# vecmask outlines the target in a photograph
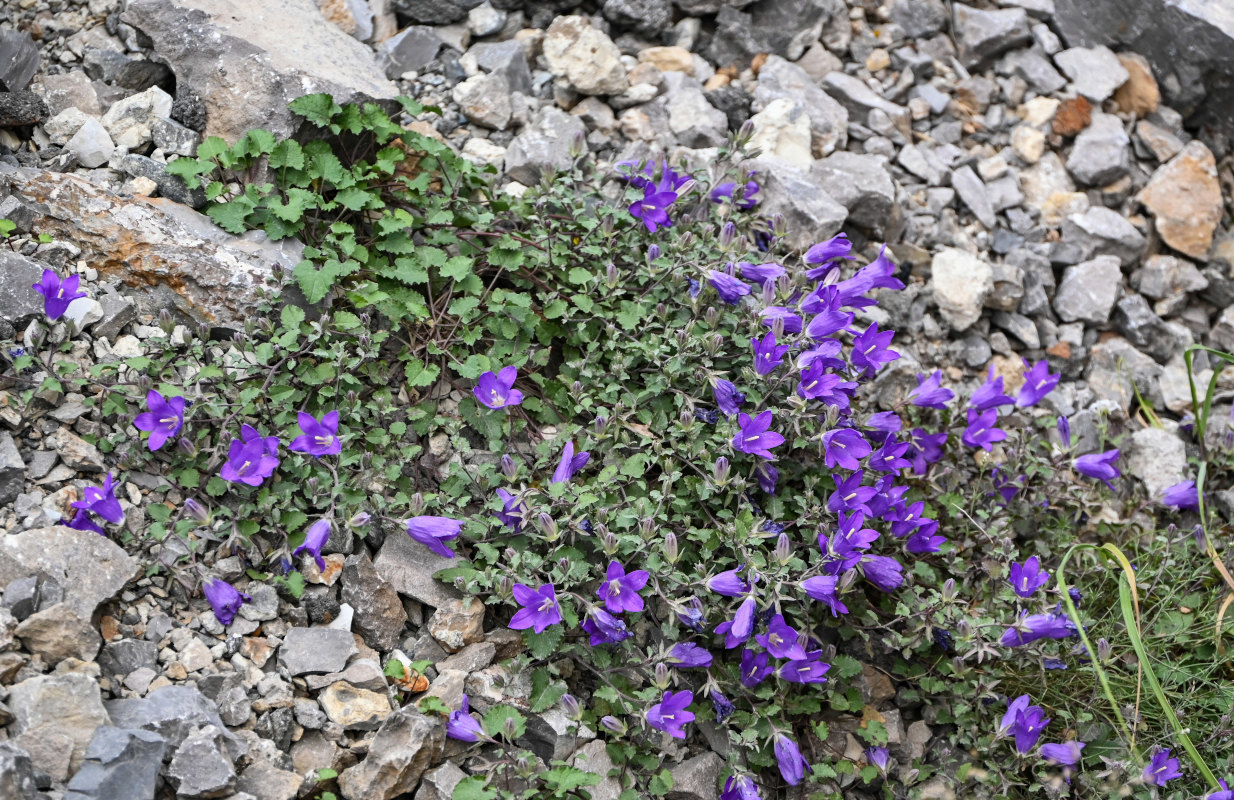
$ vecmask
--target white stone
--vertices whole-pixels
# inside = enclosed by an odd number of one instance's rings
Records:
[[[810,120],[801,104],[786,98],[781,98],[773,101],[751,119],[754,129],[749,147],[761,150],[763,155],[771,156],[798,167],[809,168],[814,161],[811,149],[811,133]]]
[[[934,295],[942,316],[955,332],[959,332],[971,327],[980,317],[984,301],[993,287],[993,269],[988,263],[974,254],[952,248],[943,248],[934,255],[931,266]]]

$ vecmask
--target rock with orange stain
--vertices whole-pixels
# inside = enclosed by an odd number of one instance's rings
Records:
[[[111,192],[76,175],[24,168],[1,167],[0,187],[7,187],[36,211],[35,228],[57,240],[72,241],[82,249],[81,258],[104,278],[115,279],[142,293],[154,309],[173,305],[192,318],[221,327],[239,327],[258,299],[257,289],[270,278],[275,263],[289,273],[302,259],[303,245],[292,238],[273,243],[257,230],[237,237],[225,232],[204,215],[169,200],[127,196]]]
[[[1214,233],[1223,213],[1223,201],[1214,156],[1204,144],[1197,140],[1187,144],[1177,156],[1154,173],[1147,186],[1136,197],[1153,214],[1157,231],[1169,246],[1186,255],[1196,258],[1205,258],[1211,246]]]

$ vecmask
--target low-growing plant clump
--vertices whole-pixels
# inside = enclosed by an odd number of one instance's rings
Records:
[[[232,147],[213,139],[169,169],[207,192],[210,216],[226,229],[304,238],[307,257],[288,275],[277,274],[244,331],[220,340],[206,327],[162,355],[76,370],[72,330],[57,322],[78,292],[77,276],[43,275],[48,325],[12,366],[29,407],[43,391],[80,390],[132,429],[94,442],[123,470],[159,472],[193,500],[148,506],[149,529],[126,532],[113,476],[86,492],[70,525],[118,538],[209,600],[219,621],[228,625],[248,596],[210,571],[219,556],[242,555],[253,581],[271,580],[293,598],[305,591],[302,574],[353,532],[360,536],[406,536],[448,561],[437,577],[484,601],[491,621],[522,633],[525,646],[508,667],[533,687],[524,707],[494,704],[481,715],[406,693],[426,713],[439,713],[486,767],[458,785],[454,798],[583,797],[603,778],[564,762],[544,764],[521,746],[528,716],[556,707],[604,741],[625,798],[662,797],[672,790],[671,762],[695,736],[727,758],[721,798],[910,796],[947,786],[959,796],[1227,797],[1230,690],[1224,686],[1225,541],[1203,489],[1227,475],[1231,448],[1209,423],[1213,386],[1197,388],[1193,428],[1198,478],[1147,499],[1121,480],[1118,420],[1083,432],[1094,441],[1079,454],[1069,421],[1044,407],[1060,377],[1046,360],[973,382],[916,362],[898,343],[878,302],[911,281],[882,248],[836,235],[799,254],[783,247],[784,220],[760,215],[758,176],[743,172],[745,130],[709,164],[627,163],[599,172],[577,142],[575,166],[516,196],[495,191],[492,177],[373,106],[339,106],[320,94],[292,105],[321,135],[305,145],[254,131]],[[890,679],[898,706],[933,726],[932,743],[915,759],[862,693],[873,672]],[[386,672],[398,680],[427,667],[395,654]]]

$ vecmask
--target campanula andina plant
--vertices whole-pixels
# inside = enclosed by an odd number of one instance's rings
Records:
[[[214,219],[229,229],[305,236],[310,249],[289,276],[276,274],[266,303],[235,338],[210,340],[208,329],[161,354],[75,372],[59,359],[76,333],[57,323],[77,277],[43,276],[48,321],[35,352],[14,362],[27,406],[48,388],[81,390],[130,429],[96,442],[121,468],[162,473],[185,502],[147,504],[144,526],[120,513],[112,476],[86,492],[72,524],[141,547],[158,547],[160,564],[205,596],[224,625],[250,597],[212,571],[219,556],[240,555],[252,580],[272,580],[292,599],[327,554],[348,550],[350,537],[404,537],[451,564],[437,576],[487,603],[489,624],[520,631],[527,648],[507,665],[532,688],[516,705],[466,696],[460,708],[421,703],[491,768],[461,782],[454,798],[577,797],[604,778],[565,763],[544,764],[525,747],[527,717],[559,706],[574,724],[604,740],[623,799],[667,796],[686,743],[705,740],[726,757],[716,792],[723,798],[909,797],[944,785],[960,796],[1149,795],[1173,785],[1204,786],[1165,726],[1145,718],[1133,738],[1098,698],[1091,675],[1101,665],[1115,698],[1135,702],[1136,666],[1118,653],[1110,574],[1096,563],[1068,567],[1065,593],[1058,561],[1068,543],[1140,535],[1145,566],[1156,552],[1190,565],[1189,533],[1158,536],[1122,509],[1117,424],[1097,424],[1089,451],[1075,452],[1068,418],[1049,405],[1060,376],[1046,360],[968,382],[946,365],[917,364],[882,303],[912,280],[885,248],[835,235],[798,254],[782,247],[785,220],[761,213],[758,179],[738,168],[746,130],[707,164],[648,161],[601,169],[576,150],[575,163],[517,197],[497,192],[479,170],[372,107],[338,106],[318,95],[294,106],[323,136],[305,146],[254,132],[232,147],[213,140],[172,170],[207,187]],[[920,752],[907,746],[903,726],[867,702],[871,680],[890,677],[898,709],[927,719],[934,736]],[[1186,514],[1202,500],[1194,482],[1173,487],[1150,508]],[[1201,744],[1213,764],[1229,771],[1217,740]]]

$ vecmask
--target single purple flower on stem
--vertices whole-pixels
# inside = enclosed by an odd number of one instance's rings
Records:
[[[783,324],[783,331],[788,334],[801,333],[803,322],[801,316],[782,306],[769,306],[760,313],[763,325],[767,327],[773,327],[776,320],[781,320]]]
[[[723,790],[720,795],[720,800],[762,800],[757,787],[752,778],[746,775],[733,775],[726,779]]]
[[[460,708],[449,715],[446,728],[446,733],[449,738],[467,742],[474,742],[488,738],[479,722],[470,716],[469,699],[465,693],[462,698],[462,704]]]
[[[1071,446],[1071,432],[1068,418],[1061,414],[1057,419],[1057,429],[1062,447],[1068,450]]]
[[[83,491],[83,500],[70,504],[75,508],[90,512],[114,524],[120,524],[124,522],[125,516],[119,502],[114,493],[116,486],[112,474],[108,472],[102,487],[86,487]]]
[[[1016,711],[1011,731],[1014,738],[1017,751],[1022,755],[1027,755],[1036,744],[1051,719],[1044,717],[1044,711],[1038,706],[1024,704],[1024,706]]]
[[[1074,468],[1083,475],[1101,480],[1110,488],[1114,489],[1111,480],[1120,476],[1122,472],[1114,465],[1120,455],[1118,448],[1103,453],[1083,455],[1075,459],[1073,463]]]
[[[988,371],[986,382],[974,392],[970,399],[970,409],[975,409],[979,411],[984,411],[996,408],[1003,405],[1013,405],[1015,401],[1003,392],[1004,380],[1002,376],[994,377],[994,371],[992,366]]]
[[[665,191],[648,182],[643,188],[644,196],[641,200],[637,200],[629,206],[629,213],[635,218],[640,220],[649,232],[655,233],[659,226],[671,227],[672,223],[668,215],[667,210],[679,197],[674,191]]]
[[[106,531],[99,525],[93,521],[90,514],[84,509],[78,509],[72,520],[66,523],[66,527],[86,531],[92,531],[102,536],[106,536]]]
[[[748,649],[743,649],[741,658],[740,673],[740,681],[744,687],[753,688],[762,682],[774,670],[769,664],[769,655],[765,652],[758,652]]]
[[[782,614],[775,614],[770,620],[767,634],[757,634],[754,639],[761,645],[774,657],[778,659],[798,660],[804,659],[806,654],[804,647],[799,643],[799,633],[787,623]]]
[[[834,617],[848,613],[848,608],[839,600],[838,589],[839,578],[831,575],[811,577],[801,582],[801,586],[807,595],[813,599],[825,603]]]
[[[332,521],[328,518],[323,518],[314,523],[307,532],[303,543],[292,551],[293,557],[307,551],[314,559],[320,571],[325,571],[326,565],[321,553],[332,532]]]
[[[945,537],[938,534],[939,523],[934,520],[923,520],[923,522],[907,539],[905,545],[907,552],[915,554],[938,553],[941,549],[941,545],[947,541]]]
[[[220,470],[220,477],[226,481],[242,483],[256,487],[272,474],[279,464],[277,456],[278,437],[262,437],[258,431],[245,423],[241,429],[241,439],[233,440],[230,446],[227,460]]]
[[[821,363],[825,369],[835,369],[839,370],[845,368],[846,362],[839,356],[843,347],[839,341],[834,339],[826,339],[818,343],[818,346],[799,353],[795,360],[795,366],[800,370],[808,370],[817,363]]]
[[[990,452],[994,443],[1007,439],[1007,433],[995,426],[997,419],[997,409],[993,408],[983,411],[979,411],[974,408],[968,408],[967,413],[968,426],[962,434],[961,441],[968,447],[979,447]]]
[[[730,305],[737,305],[743,297],[750,294],[752,288],[742,281],[721,271],[711,270],[708,275],[710,285],[715,288],[724,302]]]
[[[781,364],[784,356],[791,346],[777,346],[776,339],[774,332],[768,332],[761,339],[755,338],[750,339],[753,348],[755,370],[758,375],[763,376],[770,374]]]
[[[1154,753],[1142,773],[1143,780],[1147,783],[1162,787],[1170,780],[1181,777],[1180,763],[1178,759],[1171,758],[1170,749],[1166,748]]]
[[[885,256],[885,244],[876,260],[858,270],[851,278],[836,284],[843,305],[855,308],[863,308],[876,305],[876,301],[868,298],[866,294],[876,288],[887,288],[898,291],[905,288],[905,284],[893,276],[898,267]]]
[[[496,373],[488,371],[482,374],[473,390],[474,395],[478,401],[489,408],[494,410],[519,405],[525,397],[521,391],[513,388],[515,382],[517,378],[517,368],[513,366],[506,366]]]
[[[773,417],[773,412],[769,409],[752,418],[744,413],[739,414],[738,423],[740,430],[732,439],[732,446],[740,452],[759,456],[770,461],[776,458],[769,450],[786,441],[782,435],[769,430]]]
[[[707,582],[707,588],[714,593],[730,597],[735,597],[743,595],[750,591],[751,583],[740,578],[739,573],[745,568],[744,565],[735,569],[722,572],[710,577]]]
[[[908,442],[910,446],[905,455],[912,463],[914,472],[919,475],[924,475],[930,464],[936,463],[943,458],[943,449],[948,437],[948,432],[942,432],[931,434],[920,428],[914,428]]]
[[[71,303],[77,299],[87,297],[87,293],[78,290],[80,278],[77,274],[71,275],[62,281],[52,269],[44,269],[40,281],[33,285],[33,289],[44,297],[44,303],[45,313],[49,321],[55,321],[61,318]]]
[[[406,524],[408,534],[411,538],[425,546],[437,555],[447,558],[456,558],[456,553],[448,548],[444,543],[457,538],[460,534],[463,523],[457,520],[438,516],[423,515],[407,519]]]
[[[728,380],[718,379],[713,386],[713,396],[717,406],[725,415],[730,416],[739,413],[741,404],[745,402],[746,395],[738,391],[734,384]]]
[[[903,583],[903,566],[893,558],[885,556],[873,555],[866,555],[861,560],[860,567],[867,580],[877,588],[885,592],[892,592]]]
[[[514,598],[523,608],[514,614],[508,627],[515,630],[533,628],[535,633],[540,634],[549,627],[562,622],[562,618],[555,594],[555,588],[552,583],[548,583],[535,590],[519,582],[513,586]]]
[[[585,451],[576,454],[573,441],[568,441],[563,449],[562,456],[550,482],[555,483],[567,482],[589,462],[590,453]]]
[[[1196,510],[1199,506],[1199,497],[1195,481],[1188,480],[1172,485],[1164,490],[1161,498],[1162,504],[1182,510]]]
[[[645,601],[637,594],[649,582],[650,574],[644,570],[637,570],[627,574],[623,566],[618,561],[611,561],[606,572],[606,578],[597,591],[597,595],[603,600],[608,611],[614,613],[643,611]]]
[[[803,778],[805,771],[812,771],[802,755],[798,746],[790,737],[777,733],[775,739],[773,747],[781,775],[788,784],[795,786],[799,784]]]
[[[853,366],[867,376],[871,375],[885,364],[900,358],[900,354],[888,348],[895,334],[892,330],[879,332],[878,323],[872,323],[869,327],[853,339],[853,347],[850,357]]]
[[[1035,364],[1024,374],[1025,382],[1017,395],[1015,402],[1016,407],[1025,407],[1034,405],[1039,402],[1057,386],[1061,378],[1061,373],[1053,374],[1049,373],[1049,364],[1043,359]]]
[[[806,400],[814,399],[846,411],[850,404],[850,399],[859,384],[849,381],[844,381],[839,375],[827,371],[828,367],[822,359],[815,359],[802,373],[796,392]]]
[[[341,442],[337,435],[339,424],[339,412],[335,410],[326,413],[319,421],[310,414],[302,411],[298,413],[298,423],[303,435],[295,438],[290,445],[291,450],[308,454],[318,458],[327,455],[334,455],[341,452]]]
[[[954,398],[954,392],[941,386],[941,370],[936,370],[928,377],[918,373],[917,378],[918,386],[907,396],[914,406],[942,410],[946,409],[946,403]]]
[[[1002,645],[1008,647],[1016,647],[1025,645],[1043,638],[1061,639],[1071,637],[1075,632],[1075,626],[1065,614],[1047,613],[1022,616],[1016,626],[1008,628],[999,640]]]
[[[712,701],[717,723],[722,723],[736,711],[736,706],[723,694],[717,690],[712,690],[709,697]]]
[[[911,446],[906,442],[887,441],[882,447],[870,454],[866,466],[873,471],[886,472],[898,475],[901,470],[910,467],[913,463],[906,456]]]
[[[840,268],[838,260],[851,260],[852,243],[848,239],[846,233],[841,233],[830,239],[816,244],[807,251],[803,258],[806,264],[821,265],[807,271],[806,276],[812,280],[821,280],[834,271]]]
[[[725,635],[725,649],[732,649],[748,641],[753,632],[754,618],[756,604],[753,596],[748,596],[739,607],[732,620],[720,623],[714,631],[718,634]]]
[[[647,722],[655,729],[668,733],[673,737],[681,739],[685,738],[684,726],[695,719],[695,715],[687,710],[689,705],[693,702],[693,693],[689,691],[682,691],[678,692],[666,691],[660,702],[651,707],[646,713]]]
[[[1039,557],[1034,555],[1027,559],[1023,564],[1014,561],[1010,566],[1008,579],[1016,594],[1022,598],[1029,598],[1040,588],[1049,582],[1050,574],[1044,570],[1040,569]]]
[[[1048,743],[1041,746],[1041,756],[1050,763],[1066,766],[1073,766],[1081,760],[1081,751],[1085,747],[1085,743],[1073,740],[1063,743]]]
[[[877,747],[867,748],[864,752],[865,757],[868,764],[878,769],[881,773],[886,774],[889,760],[889,750],[885,747]]]
[[[603,609],[593,607],[579,627],[590,636],[589,644],[593,646],[618,643],[633,636],[624,622]]]
[[[518,501],[517,497],[504,489],[498,488],[496,493],[503,503],[503,510],[493,514],[501,523],[509,527],[516,533],[520,531],[524,523],[526,512],[525,505]]]
[[[755,265],[749,262],[739,262],[737,266],[745,280],[762,286],[775,281],[780,277],[786,274],[786,270],[780,265],[773,263],[767,263]]]
[[[1015,724],[1017,716],[1023,710],[1028,707],[1031,701],[1029,695],[1024,694],[1012,700],[1008,700],[1008,707],[1001,720],[1000,725],[996,732],[996,738],[1000,738],[1011,734]]]
[[[150,390],[147,395],[147,404],[149,411],[136,415],[133,425],[139,430],[149,432],[148,446],[151,451],[157,451],[183,427],[185,400],[182,396],[175,396],[165,399],[158,391]]]
[[[674,645],[666,659],[669,664],[681,668],[705,668],[710,667],[713,661],[713,656],[708,650],[696,644],[688,642],[682,642]]]
[[[861,511],[869,514],[867,503],[878,492],[874,487],[863,486],[864,472],[860,470],[845,476],[834,472],[831,477],[836,487],[835,491],[830,495],[826,507],[833,512]]]
[[[777,672],[780,678],[792,683],[807,684],[823,683],[827,681],[825,675],[831,666],[819,660],[820,649],[809,653],[806,659],[790,661],[781,665]]]
[[[776,487],[780,472],[769,463],[761,461],[755,465],[754,471],[756,479],[761,489],[768,494],[774,495],[776,491]]]
[[[1206,796],[1205,800],[1234,800],[1234,790],[1230,789],[1227,783],[1224,779],[1219,779],[1218,782],[1222,791],[1213,792]]]
[[[856,470],[860,468],[860,460],[871,453],[871,447],[859,431],[849,428],[831,429],[823,434],[822,440],[825,450],[824,455],[825,465],[830,468],[838,467],[849,470]]]
[[[248,594],[240,592],[228,583],[220,579],[208,579],[203,584],[203,591],[218,621],[225,626],[230,625],[244,602],[252,601]]]
[[[741,210],[751,210],[757,205],[758,201],[755,197],[759,190],[758,184],[751,180],[745,183],[742,198],[736,205]],[[731,200],[737,185],[735,182],[725,182],[716,186],[710,193],[711,201],[719,203],[726,199]]]

